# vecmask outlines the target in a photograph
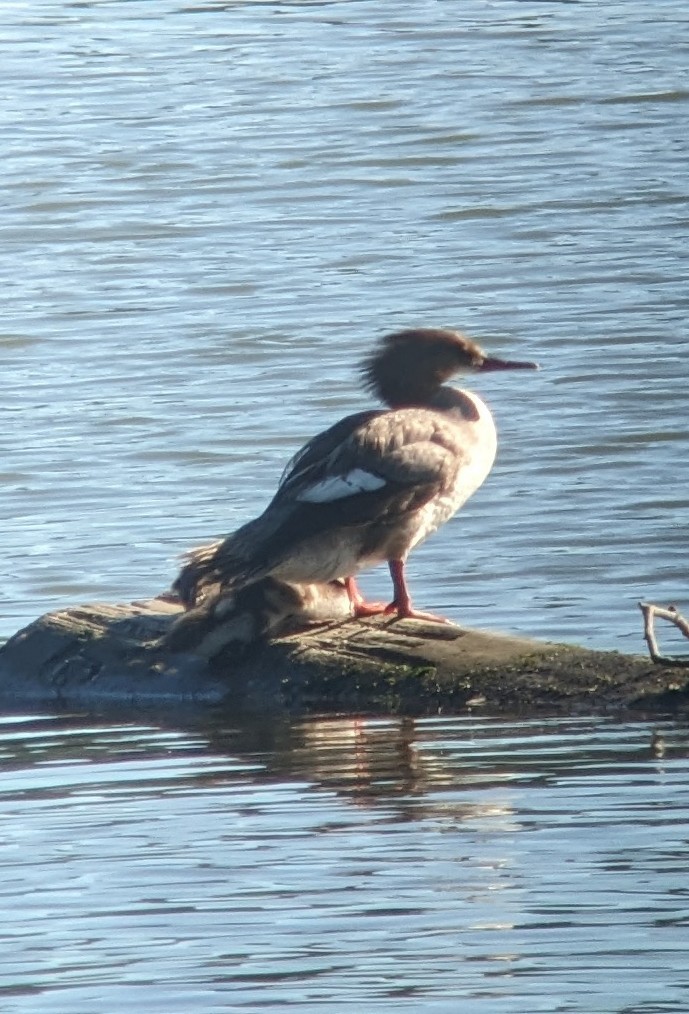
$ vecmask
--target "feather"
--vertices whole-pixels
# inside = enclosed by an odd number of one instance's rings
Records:
[[[386,480],[380,476],[362,469],[355,468],[345,474],[328,476],[302,490],[295,498],[298,502],[315,503],[326,503],[350,497],[356,494],[376,491],[386,487]]]

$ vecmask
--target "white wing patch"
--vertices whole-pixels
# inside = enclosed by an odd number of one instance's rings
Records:
[[[386,480],[380,476],[359,468],[355,468],[343,475],[335,475],[325,478],[303,490],[296,498],[299,502],[320,503],[326,503],[335,501],[362,493],[371,492],[381,489],[386,485]]]

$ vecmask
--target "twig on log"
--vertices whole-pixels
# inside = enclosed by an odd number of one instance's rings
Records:
[[[654,616],[667,620],[677,627],[685,637],[689,639],[689,621],[679,613],[675,606],[662,607],[652,603],[640,602],[638,604],[644,619],[644,637],[646,641],[651,659],[654,663],[668,665],[689,667],[689,657],[676,657],[662,655],[659,650],[654,630]]]

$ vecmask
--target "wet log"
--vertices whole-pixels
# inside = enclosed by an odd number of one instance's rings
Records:
[[[236,712],[452,714],[479,707],[491,713],[571,712],[592,713],[630,708],[671,712],[689,707],[686,670],[654,664],[649,658],[543,642],[454,626],[380,617],[324,623],[239,651],[230,646],[210,660],[192,652],[169,651],[161,642],[180,608],[161,599],[124,605],[94,604],[48,613],[15,635],[0,649],[0,700],[5,707],[58,705],[100,711],[112,708],[191,708],[216,706]]]

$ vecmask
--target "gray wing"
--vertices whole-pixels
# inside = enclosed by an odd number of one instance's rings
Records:
[[[377,504],[380,494],[386,490],[392,496],[416,488],[420,496],[424,489],[428,499],[436,488],[452,485],[466,456],[457,427],[434,412],[422,409],[401,409],[367,415],[325,455],[309,452],[315,442],[305,447],[303,456],[298,456],[290,473],[285,476],[273,503],[289,498],[302,503],[330,504],[371,493],[371,504]]]
[[[298,482],[313,469],[319,467],[354,433],[369,422],[385,413],[379,410],[370,410],[350,415],[308,441],[288,462],[278,483],[278,491],[293,485]]]

